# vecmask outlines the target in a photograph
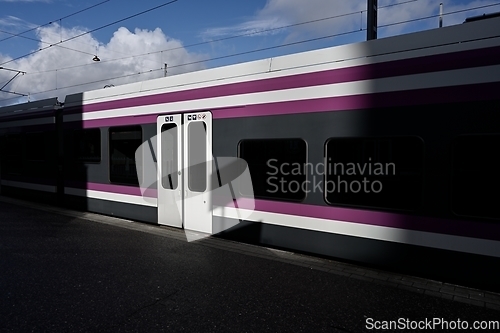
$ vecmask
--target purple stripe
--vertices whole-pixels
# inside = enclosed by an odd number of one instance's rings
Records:
[[[142,196],[140,188],[136,186],[130,186],[109,184],[95,183],[89,183],[91,182],[86,183],[70,181],[66,181],[64,186],[80,189],[84,189],[105,192],[137,196]],[[150,197],[156,198],[157,196],[156,190],[149,190],[149,189],[145,191],[145,196]]]
[[[364,65],[318,72],[294,75],[276,78],[264,79],[254,81],[229,84],[147,96],[137,97],[80,106],[70,109],[66,113],[92,112],[97,111],[157,104],[217,97],[304,87],[382,78],[431,72],[500,64],[500,47],[489,48],[399,60],[375,64]]]
[[[158,197],[158,193],[157,189],[147,188],[146,188],[143,196],[151,198],[156,198]]]
[[[321,112],[351,110],[403,106],[419,105],[443,103],[455,103],[482,100],[492,100],[498,98],[498,92],[500,88],[500,82],[489,83],[449,87],[424,89],[395,92],[335,97],[308,100],[280,102],[256,105],[249,105],[243,108],[216,110],[213,111],[213,119],[290,114]]]
[[[292,203],[264,200],[255,200],[255,210],[273,213],[293,215],[331,220],[337,220],[361,224],[427,232],[494,240],[500,240],[500,224],[474,221],[445,219],[432,217],[410,215],[399,213],[394,213],[327,206],[322,206]],[[93,183],[87,183],[87,184],[67,182],[66,186],[112,193],[141,196],[140,187]],[[243,199],[238,199],[238,207],[252,209],[253,207],[250,201]],[[145,196],[152,197],[157,197],[157,190],[146,191]]]
[[[316,99],[258,104],[241,107],[214,109],[212,111],[214,119],[260,116],[337,111],[365,109],[386,107],[420,105],[438,103],[452,103],[482,100],[492,100],[498,98],[498,91],[500,91],[500,82],[449,87],[434,88],[394,92],[322,98]],[[84,121],[84,128],[139,124],[156,123],[157,115],[149,115],[145,116],[119,117]]]
[[[157,114],[153,115],[139,116],[121,117],[111,118],[92,120],[83,121],[83,126],[80,127],[84,128],[108,127],[115,126],[121,126],[132,125],[147,124],[156,123],[157,119]]]
[[[135,116],[121,117],[109,118],[93,120],[80,120],[68,122],[68,121],[64,123],[64,128],[67,129],[97,128],[100,127],[125,126],[132,125],[149,124],[156,123],[158,115]]]
[[[106,192],[110,192],[123,194],[137,196],[141,196],[140,188],[138,187],[133,186],[113,185],[109,184],[91,183],[87,183],[87,188],[88,190],[92,190]]]
[[[333,220],[338,220],[363,224],[428,232],[447,234],[468,237],[496,240],[500,240],[500,225],[493,223],[445,219],[430,217],[364,210],[324,206],[320,206],[262,200],[255,200],[255,210],[276,213]],[[243,208],[247,205],[243,202],[238,201],[239,208]]]

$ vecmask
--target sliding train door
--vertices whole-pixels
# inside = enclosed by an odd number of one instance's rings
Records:
[[[157,185],[158,193],[158,223],[164,225],[179,227],[183,227],[183,186],[182,167],[183,163],[182,158],[182,115],[175,115],[161,116],[157,118],[157,157],[158,179]]]
[[[211,188],[212,160],[212,116],[210,112],[202,112],[194,114],[184,114],[184,138],[183,142],[184,154],[184,229],[197,231],[212,234],[212,215]]]
[[[188,230],[212,234],[212,205],[210,196],[212,165],[212,116],[210,112],[204,112],[161,116],[157,118],[157,139],[158,155],[157,159],[158,173],[158,220],[160,224],[178,227],[183,227]]]

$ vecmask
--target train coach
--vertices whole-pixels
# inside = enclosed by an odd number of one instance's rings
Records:
[[[252,243],[316,254],[461,284],[499,291],[500,271],[495,269],[500,263],[500,213],[497,207],[500,178],[496,156],[500,141],[500,17],[422,32],[306,52],[71,95],[62,103],[52,99],[0,108],[1,172],[1,194],[40,198],[90,211],[156,224],[167,225]],[[221,182],[222,157],[246,162],[239,169],[249,171],[251,186],[238,186],[237,181]],[[231,199],[215,206],[216,183],[231,183]]]

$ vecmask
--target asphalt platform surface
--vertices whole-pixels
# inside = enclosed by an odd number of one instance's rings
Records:
[[[372,332],[394,320],[401,326],[379,331],[404,331],[408,332],[431,331],[483,331],[471,329],[475,321],[484,327],[500,319],[500,295],[410,277],[400,276],[328,260],[212,238],[187,243],[184,231],[91,214],[45,208],[2,199],[0,205],[0,332],[366,332]],[[448,329],[441,324],[437,320],[448,321]],[[438,326],[429,326],[430,321]]]

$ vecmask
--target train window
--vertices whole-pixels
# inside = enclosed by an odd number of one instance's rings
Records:
[[[325,145],[325,156],[324,189],[326,203],[333,205],[358,206],[413,211],[418,210],[422,203],[424,142],[418,137],[384,137],[382,138],[330,138]]]
[[[136,169],[135,158],[135,152],[142,143],[142,128],[139,126],[129,126],[131,127],[110,128],[109,133],[110,174],[110,182],[134,185],[139,185]]]
[[[30,161],[44,161],[46,157],[45,154],[46,147],[45,136],[43,132],[35,132],[31,133],[26,133],[26,159]]]
[[[299,202],[304,200],[306,196],[307,187],[305,166],[307,162],[307,144],[303,139],[293,138],[288,139],[248,139],[240,141],[238,155],[247,162],[251,176],[254,194],[255,198],[290,201],[294,201]],[[244,195],[248,193],[241,193]]]
[[[492,135],[473,135],[461,136],[455,139],[452,146],[452,209],[455,214],[459,215],[475,217],[496,218],[500,218],[500,213],[498,209],[498,197],[491,193],[497,193],[500,186],[500,163],[496,154],[497,151],[500,146],[500,134]]]
[[[3,152],[6,158],[10,160],[10,159],[15,158],[22,158],[23,154],[23,136],[20,134],[13,134],[9,135],[6,135],[4,138]]]
[[[177,189],[178,185],[178,176],[176,175],[178,171],[178,139],[177,141],[178,133],[178,126],[174,123],[169,123],[163,125],[161,129],[161,149],[162,159],[161,163],[162,167],[162,184],[163,188],[168,189]]]
[[[95,128],[93,129],[75,130],[73,133],[73,153],[76,160],[82,162],[101,162],[101,136],[100,129]]]
[[[188,186],[191,191],[200,192],[205,192],[207,185],[207,167],[206,163],[207,155],[207,142],[206,126],[205,122],[190,122],[188,126],[188,161],[189,165],[188,172]]]
[[[11,134],[4,137],[3,156],[3,160],[2,164],[3,170],[6,174],[13,174],[18,175],[22,173],[23,167],[23,158],[24,136],[20,134]]]

